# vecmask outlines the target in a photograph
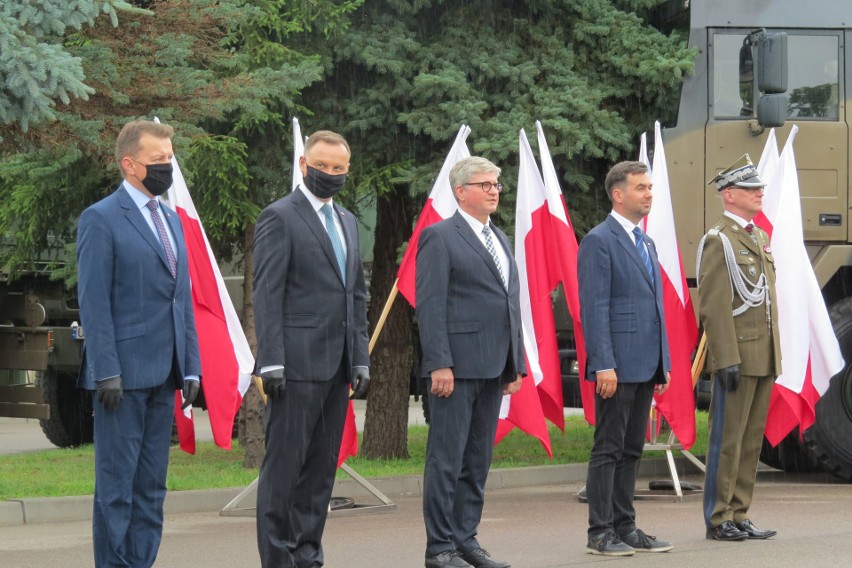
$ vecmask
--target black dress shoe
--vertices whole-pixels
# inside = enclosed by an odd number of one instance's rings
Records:
[[[725,521],[718,525],[718,526],[707,529],[706,538],[711,540],[728,541],[741,541],[748,538],[748,533],[740,530],[737,527],[732,521]]]
[[[453,550],[454,551],[445,551],[433,556],[426,556],[425,561],[425,568],[471,568],[471,565],[462,558],[461,554],[457,551]]]
[[[491,556],[484,548],[478,548],[471,551],[462,553],[461,555],[464,560],[476,568],[512,568],[509,563],[495,560]]]
[[[656,553],[667,552],[673,549],[673,545],[666,541],[658,539],[654,536],[648,535],[640,529],[636,529],[628,534],[620,537],[621,541],[631,547],[637,552],[651,552]]]
[[[757,528],[750,520],[747,519],[741,522],[735,524],[740,531],[747,533],[749,539],[767,539],[776,535],[778,531],[774,530],[762,530]]]

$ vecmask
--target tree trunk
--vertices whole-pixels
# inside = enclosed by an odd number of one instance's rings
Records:
[[[413,351],[412,336],[412,309],[401,295],[394,302],[371,356],[371,380],[368,396],[363,441],[360,455],[369,458],[407,458],[407,424]],[[379,323],[379,318],[395,282],[397,262],[397,249],[411,234],[411,213],[405,209],[409,200],[405,187],[377,199],[377,216],[373,265],[371,274],[369,319],[373,328]]]
[[[265,454],[264,407],[259,390],[253,382],[243,399],[240,415],[239,430],[239,440],[245,451],[243,465],[247,468],[259,467]],[[252,353],[256,354],[257,349],[252,298],[252,281],[253,263],[252,250],[255,226],[251,224],[246,227],[245,242],[245,252],[243,292],[243,305],[244,309],[243,324],[247,339]]]

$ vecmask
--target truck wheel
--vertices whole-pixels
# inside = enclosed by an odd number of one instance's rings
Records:
[[[852,482],[852,296],[839,301],[831,307],[830,314],[846,365],[842,371],[832,378],[828,389],[816,404],[816,423],[805,432],[805,441],[824,470],[842,479]]]
[[[772,447],[766,438],[764,438],[759,459],[768,466],[788,472],[804,473],[817,471],[821,469],[810,450],[800,442],[799,428],[796,428],[776,446]]]
[[[39,420],[42,429],[49,441],[59,447],[71,447],[94,442],[93,429],[94,424],[91,394],[76,387],[76,382],[73,376],[49,370],[37,373],[36,380],[36,385],[42,387],[43,401],[50,407],[50,418]]]

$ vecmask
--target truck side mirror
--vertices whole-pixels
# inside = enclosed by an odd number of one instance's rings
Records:
[[[788,81],[787,34],[782,32],[762,36],[757,42],[758,54],[758,90],[765,94],[778,94],[786,92]]]
[[[780,127],[784,125],[787,117],[787,96],[784,94],[764,94],[759,98],[757,106],[757,117],[759,125],[763,127]]]

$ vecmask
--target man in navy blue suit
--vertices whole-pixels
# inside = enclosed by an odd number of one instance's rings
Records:
[[[663,393],[667,387],[671,369],[662,300],[662,282],[654,244],[639,225],[650,210],[652,199],[652,184],[645,165],[640,162],[621,162],[612,167],[605,180],[605,187],[612,206],[611,214],[587,234],[579,247],[578,268],[582,325],[587,347],[586,379],[596,382],[595,410],[596,428],[589,464],[586,489],[589,508],[588,553],[612,556],[627,556],[639,552],[663,552],[673,549],[672,545],[647,534],[636,527],[633,502],[637,462],[642,454],[650,407],[654,392]]]
[[[155,199],[172,185],[172,127],[148,121],[136,121],[126,124],[117,138],[115,156],[124,180],[114,193],[86,209],[79,219],[77,247],[79,308],[86,336],[79,386],[93,392],[95,445],[95,487],[93,521],[95,567],[149,567],[154,564],[161,540],[167,469],[176,390],[182,389],[185,407],[194,401],[200,386],[200,360],[192,306],[187,256],[182,229],[176,213]]]

